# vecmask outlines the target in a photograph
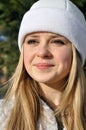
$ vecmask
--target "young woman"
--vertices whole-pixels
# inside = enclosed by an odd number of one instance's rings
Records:
[[[3,130],[86,130],[86,86],[85,77],[82,66],[83,66],[86,56],[86,22],[84,17],[80,10],[71,2],[68,0],[40,0],[34,4],[31,8],[24,16],[21,23],[19,31],[18,42],[19,47],[20,51],[20,56],[18,65],[13,76],[10,80],[8,84],[10,86],[6,95],[6,99],[1,102],[0,113],[1,111],[0,122],[0,128]],[[2,104],[5,100],[4,107],[2,107]]]

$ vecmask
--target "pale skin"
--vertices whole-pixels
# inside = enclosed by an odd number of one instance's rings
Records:
[[[60,102],[62,92],[66,83],[66,78],[68,75],[70,71],[72,58],[72,54],[71,43],[64,37],[57,34],[52,33],[48,32],[35,32],[37,33],[33,33],[26,36],[24,42],[23,46],[24,48],[24,65],[26,70],[31,77],[39,83],[45,97],[51,106],[55,109],[55,108]]]

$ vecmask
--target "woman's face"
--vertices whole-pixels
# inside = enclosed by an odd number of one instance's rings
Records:
[[[36,33],[33,33],[26,36],[24,42],[24,65],[27,72],[32,78],[40,83],[56,83],[61,80],[62,80],[69,74],[71,66],[72,57],[72,53],[71,44],[67,39],[62,36],[53,33],[45,32],[40,32]]]

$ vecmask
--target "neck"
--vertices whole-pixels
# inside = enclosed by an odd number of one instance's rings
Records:
[[[48,84],[40,83],[41,91],[41,95],[44,99],[45,97],[45,99],[50,105],[53,109],[57,109],[56,108],[60,103],[62,93],[67,83],[68,82],[64,80],[64,81],[59,82],[56,84],[52,83],[54,84]]]

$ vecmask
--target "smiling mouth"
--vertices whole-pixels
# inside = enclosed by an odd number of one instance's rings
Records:
[[[53,64],[41,63],[37,63],[39,64],[35,64],[35,68],[36,67],[39,69],[48,69],[54,66]]]

